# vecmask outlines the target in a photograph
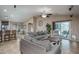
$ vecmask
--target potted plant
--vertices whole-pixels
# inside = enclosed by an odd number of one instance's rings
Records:
[[[47,23],[46,26],[47,32],[50,36],[51,32],[51,25]]]

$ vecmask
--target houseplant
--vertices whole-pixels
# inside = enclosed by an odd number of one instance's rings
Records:
[[[50,34],[51,34],[51,25],[47,23],[46,25],[47,33]]]

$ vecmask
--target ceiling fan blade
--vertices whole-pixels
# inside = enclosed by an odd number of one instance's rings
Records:
[[[47,14],[47,17],[49,17],[53,14]]]
[[[46,14],[49,15],[53,15],[51,14]]]

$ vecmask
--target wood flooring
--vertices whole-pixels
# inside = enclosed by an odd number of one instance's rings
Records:
[[[17,40],[11,40],[13,41],[9,41],[1,43],[0,44],[0,54],[20,54],[19,45],[19,41]],[[64,40],[60,41],[62,42],[61,47],[61,54],[79,54],[79,42],[75,42],[67,40],[62,39]]]

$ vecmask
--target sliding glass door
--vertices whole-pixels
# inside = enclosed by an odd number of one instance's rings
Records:
[[[63,22],[55,22],[54,24],[54,28],[55,26],[54,30],[58,30],[60,36],[61,36],[65,39],[69,39],[70,33],[70,21],[65,21]]]

